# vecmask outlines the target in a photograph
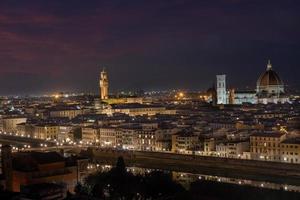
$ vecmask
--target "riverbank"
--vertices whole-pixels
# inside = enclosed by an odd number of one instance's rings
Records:
[[[234,159],[213,157],[189,155],[155,152],[124,151],[91,148],[86,152],[84,154],[90,157],[96,162],[103,164],[108,164],[113,165],[119,156],[123,157],[128,166],[157,169],[172,171],[176,171],[201,174],[209,174],[226,177],[238,177],[251,180],[255,180],[266,181],[284,184],[300,185],[300,166],[297,164],[290,164],[273,162],[269,162],[249,160]]]

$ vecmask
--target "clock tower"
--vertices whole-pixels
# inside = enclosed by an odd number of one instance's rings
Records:
[[[109,85],[108,80],[108,76],[106,71],[104,70],[106,69],[103,69],[100,74],[100,82],[99,80],[100,87],[100,99],[103,100],[108,99],[108,87]]]

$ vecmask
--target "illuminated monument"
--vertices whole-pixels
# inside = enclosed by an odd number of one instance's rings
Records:
[[[280,102],[283,103],[288,101],[288,99],[284,94],[284,85],[278,74],[272,69],[272,66],[270,60],[268,62],[266,71],[258,78],[256,87],[256,91],[259,103],[276,103]]]
[[[101,100],[105,100],[108,99],[108,87],[109,85],[108,80],[108,76],[106,71],[105,70],[104,68],[102,71],[101,70],[99,85],[100,83],[100,96]]]
[[[268,62],[266,71],[262,74],[261,75],[257,81],[257,88],[256,90],[258,95],[262,96],[265,95],[270,96],[274,96],[279,97],[281,93],[284,93],[284,85],[282,81],[278,75],[272,68],[272,66],[270,60]]]
[[[265,104],[270,103],[285,103],[290,101],[284,90],[284,84],[279,76],[273,69],[270,60],[268,62],[266,71],[263,72],[258,79],[256,85],[256,90],[243,90],[245,91],[238,90],[234,90],[228,91],[226,88],[226,75],[217,75],[217,81],[216,85],[217,89],[217,104],[238,104],[249,103],[254,104],[261,103]]]
[[[217,75],[216,77],[217,81],[216,85],[217,91],[217,104],[227,104],[227,101],[228,97],[227,99],[226,83],[226,75],[222,74],[224,75]]]
[[[99,99],[95,101],[95,105],[96,109],[98,109],[102,106],[100,106],[101,103],[108,104],[115,104],[134,103],[143,103],[143,99],[142,97],[138,97],[126,96],[121,97],[114,95],[110,95],[109,97],[109,83],[107,70],[106,72],[105,69],[103,69],[100,74],[99,89],[100,87],[100,102]]]

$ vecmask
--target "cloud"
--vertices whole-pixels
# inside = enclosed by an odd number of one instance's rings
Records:
[[[55,84],[49,80],[45,83],[49,87],[60,84],[62,89],[65,84],[72,88],[76,88],[96,91],[97,84],[92,84],[97,78],[99,67],[105,65],[110,68],[113,74],[113,88],[129,87],[140,82],[143,87],[180,85],[185,82],[188,87],[204,89],[219,71],[223,71],[236,78],[234,84],[240,83],[245,85],[256,78],[256,74],[267,58],[274,57],[279,66],[288,65],[295,72],[299,72],[296,66],[299,50],[300,40],[298,36],[300,31],[298,24],[300,18],[298,10],[300,4],[295,1],[242,1],[238,0],[200,1],[195,0],[157,1],[142,1],[138,0],[126,1],[119,0],[103,1],[61,1],[57,0],[49,1],[16,1],[12,0],[8,2],[0,1],[0,74],[15,73],[27,73],[42,76],[49,74],[56,80]],[[237,75],[243,72],[242,66],[258,66],[249,72],[248,80]],[[182,73],[185,73],[186,80],[178,81]],[[290,76],[292,82],[299,82],[296,77]],[[31,82],[23,83],[31,89]],[[151,79],[150,75],[160,77]],[[194,81],[196,73],[199,77]]]

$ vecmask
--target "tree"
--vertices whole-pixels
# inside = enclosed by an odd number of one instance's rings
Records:
[[[178,183],[174,182],[170,174],[162,172],[163,171],[153,171],[143,177],[143,185],[145,189],[144,194],[145,197],[152,198],[174,198],[178,195],[185,192],[184,188]]]
[[[119,156],[121,157],[118,157],[115,169],[117,171],[115,172],[122,173],[126,173],[126,168],[125,163],[123,157]]]
[[[123,157],[119,157],[116,162],[116,166],[107,172],[99,172],[91,175],[86,178],[85,183],[85,187],[91,188],[91,195],[94,197],[109,199],[134,199],[157,198],[165,198],[177,199],[174,197],[185,192],[185,191],[181,185],[174,182],[171,176],[162,172],[152,172],[144,176],[139,175],[135,175],[127,171]]]

